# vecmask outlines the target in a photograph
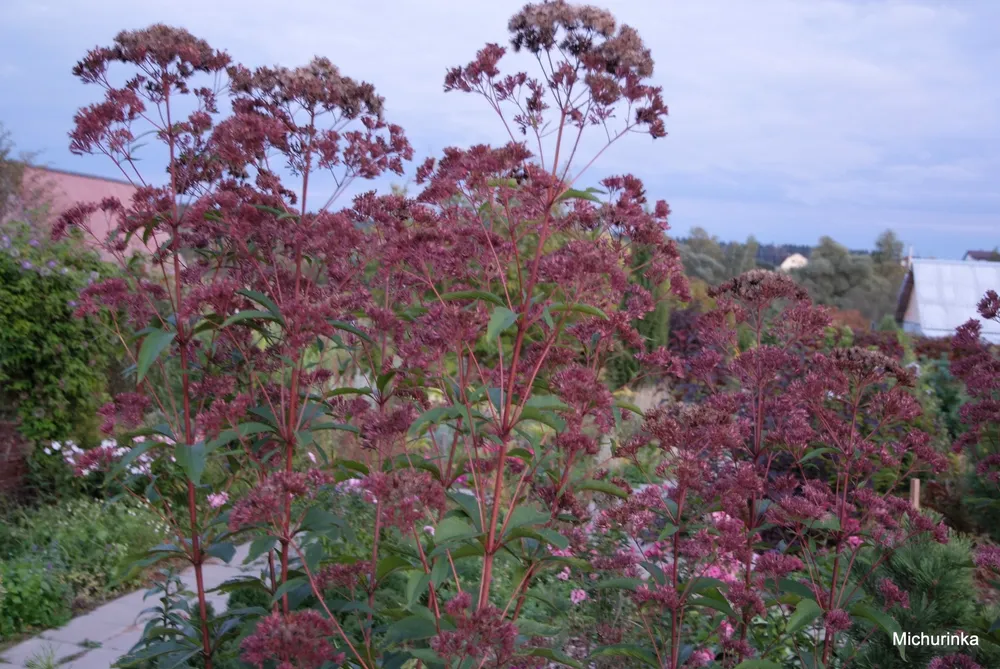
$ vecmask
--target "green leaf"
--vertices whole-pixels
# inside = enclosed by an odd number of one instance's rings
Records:
[[[841,530],[840,520],[836,516],[830,515],[829,517],[813,522],[808,525],[809,529],[820,530]]]
[[[902,632],[898,622],[887,614],[864,603],[858,603],[851,607],[849,611],[853,616],[864,619],[874,623],[884,631],[890,638],[895,634],[901,634]],[[896,646],[901,658],[905,661],[905,644]]]
[[[331,422],[326,422],[322,423],[315,423],[309,427],[309,431],[336,430],[350,432],[356,434],[360,434],[360,429],[355,426],[343,423]],[[302,434],[301,432],[296,434]]]
[[[735,669],[782,669],[781,665],[769,660],[759,659],[754,659],[750,660],[746,660],[735,667]]]
[[[644,415],[640,407],[632,403],[622,400],[617,400],[614,402],[614,406],[625,409],[641,417]]]
[[[253,206],[259,210],[274,215],[278,220],[291,219],[299,219],[298,215],[294,213],[266,205],[254,204]]]
[[[519,422],[522,420],[532,420],[543,424],[559,432],[564,430],[566,426],[565,421],[561,418],[553,413],[541,410],[534,407],[527,406],[523,407],[519,416]]]
[[[461,291],[451,292],[440,295],[440,299],[444,301],[469,300],[482,300],[487,301],[502,307],[506,304],[502,298],[497,295],[484,291],[474,290]]]
[[[479,536],[481,532],[462,519],[453,516],[444,518],[436,527],[434,535],[436,544],[441,544],[450,541],[457,541]]]
[[[677,532],[678,527],[672,523],[667,522],[662,530],[657,538],[661,541],[671,536]]]
[[[822,614],[822,608],[812,599],[801,599],[794,612],[789,618],[786,629],[786,633],[792,634],[805,627]]]
[[[566,549],[569,545],[569,541],[565,536],[554,530],[546,528],[539,528],[534,531],[541,536],[544,541],[558,549]]]
[[[408,561],[397,555],[391,555],[382,559],[377,563],[376,572],[376,580],[380,581],[390,574],[400,569],[413,566]]]
[[[555,324],[550,311],[547,306],[543,311],[542,315],[544,323],[551,329],[553,329]]]
[[[295,577],[289,579],[278,587],[271,600],[272,605],[281,600],[284,595],[295,588],[308,584],[307,578],[303,577]]]
[[[493,309],[493,311],[487,329],[486,337],[489,342],[494,343],[501,333],[502,333],[514,324],[517,319],[517,314],[506,307],[498,306]]]
[[[306,512],[301,524],[302,529],[314,532],[325,532],[335,528],[343,528],[346,524],[345,520],[319,506],[312,506]]]
[[[255,539],[251,542],[247,557],[244,560],[243,564],[249,564],[253,562],[258,558],[274,548],[277,540],[271,536],[263,536]]]
[[[689,585],[690,592],[698,594],[704,593],[707,590],[714,588],[720,591],[728,586],[722,581],[720,579],[708,577],[697,577]]]
[[[462,510],[472,521],[477,530],[482,531],[479,504],[475,497],[466,493],[455,492],[447,494],[449,498],[460,506]]]
[[[236,552],[236,547],[232,544],[227,542],[213,543],[205,552],[209,555],[223,560],[227,564],[231,562]]]
[[[339,388],[325,394],[324,398],[334,397],[349,394],[365,395],[370,396],[373,394],[370,388],[361,388],[345,387],[343,388]]]
[[[624,499],[629,498],[629,493],[618,486],[612,483],[606,481],[588,480],[577,482],[572,486],[578,490],[590,490],[607,494]]]
[[[422,648],[420,649],[407,649],[406,652],[414,658],[420,660],[429,665],[440,665],[445,663],[442,658],[430,648]]]
[[[355,326],[345,322],[331,319],[327,322],[335,328],[351,333],[369,344],[373,344],[374,342],[370,336]]]
[[[593,586],[595,590],[606,589],[616,589],[635,590],[644,582],[640,579],[636,578],[617,577],[599,581]]]
[[[277,431],[274,427],[263,423],[255,422],[240,423],[236,429],[226,430],[220,433],[219,437],[209,442],[206,446],[209,452],[210,452],[221,446],[240,438],[257,434]]]
[[[588,659],[592,659],[600,657],[626,657],[638,660],[649,666],[660,668],[658,663],[655,654],[645,647],[633,644],[615,644],[606,646],[600,647],[591,654]]]
[[[522,538],[529,538],[538,542],[543,545],[551,545],[558,549],[564,549],[568,547],[569,543],[568,539],[554,530],[543,528],[536,529],[525,527],[519,527],[507,533],[504,538],[508,541],[511,541]]]
[[[436,423],[446,419],[455,418],[460,415],[458,407],[452,406],[446,406],[442,407],[434,407],[423,412],[410,426],[409,433],[412,437],[419,435],[425,426]]]
[[[597,317],[603,320],[608,320],[607,314],[598,308],[589,305],[576,303],[572,304],[557,303],[549,306],[549,311],[554,312],[571,311]]]
[[[151,366],[160,355],[170,344],[176,336],[176,332],[155,329],[145,336],[139,352],[137,362],[137,381],[142,381]]]
[[[802,457],[799,462],[800,464],[809,461],[809,460],[820,456],[826,453],[835,452],[836,449],[828,447],[823,447],[811,450]]]
[[[258,310],[246,310],[233,315],[228,318],[222,323],[221,327],[225,328],[236,323],[253,319],[260,319],[278,322],[278,318],[269,312]]]
[[[407,609],[413,607],[419,600],[422,594],[426,591],[431,580],[431,575],[420,570],[413,570],[409,572],[405,592],[407,604]]]
[[[507,521],[507,531],[527,525],[543,524],[550,519],[550,514],[526,505],[520,505],[515,508]]]
[[[397,372],[396,370],[390,370],[382,374],[381,374],[376,377],[376,389],[381,393],[383,393],[388,383],[396,376]]]
[[[568,199],[579,199],[597,203],[601,203],[601,200],[595,196],[592,192],[569,188],[558,197],[556,201],[562,201]]]
[[[543,637],[549,637],[558,635],[562,630],[561,626],[548,625],[540,622],[524,618],[517,620],[516,624],[521,634],[528,637],[540,636]]]
[[[787,579],[781,579],[778,583],[778,587],[781,592],[785,592],[793,594],[803,598],[812,598],[816,596],[806,584],[786,578]]]
[[[285,322],[276,303],[264,294],[257,291],[246,289],[242,289],[236,292],[244,296],[253,301],[265,307],[272,315],[276,317],[277,321],[283,324]]]
[[[207,452],[204,442],[199,442],[193,445],[179,444],[175,447],[175,454],[176,462],[182,469],[189,480],[195,485],[200,485],[200,479],[205,469],[207,461]]]
[[[426,639],[434,636],[437,632],[434,623],[421,616],[414,615],[402,619],[390,625],[386,633],[387,640],[391,643],[398,643],[406,641]]]
[[[450,560],[440,558],[435,561],[431,571],[431,583],[437,588],[451,576],[450,565]]]
[[[725,598],[720,595],[717,597],[713,596],[716,593],[706,592],[698,597],[691,597],[688,601],[693,606],[699,606],[712,609],[724,613],[729,616],[735,618],[736,614]]]
[[[567,409],[568,407],[561,399],[553,395],[532,395],[525,404],[525,406],[548,410],[554,410]]]

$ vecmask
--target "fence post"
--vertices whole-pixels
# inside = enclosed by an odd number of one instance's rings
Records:
[[[910,502],[912,507],[918,511],[920,508],[920,479],[916,478],[912,478],[910,481]]]

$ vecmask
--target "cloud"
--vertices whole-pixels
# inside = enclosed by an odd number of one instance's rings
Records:
[[[1000,204],[994,183],[1000,163],[1000,74],[992,64],[1000,61],[1000,50],[989,28],[1000,24],[1000,2],[977,0],[955,3],[942,0],[715,0],[648,2],[644,0],[592,0],[613,10],[619,19],[638,28],[656,58],[656,77],[671,111],[666,140],[631,137],[602,157],[602,171],[631,171],[644,179],[651,194],[671,200],[678,230],[696,223],[725,238],[768,230],[773,238],[808,242],[828,233],[853,246],[867,245],[889,223],[920,246],[960,255],[966,246],[994,246]],[[347,74],[373,82],[386,99],[390,117],[407,128],[419,156],[438,154],[445,145],[504,141],[504,133],[491,111],[473,97],[442,93],[445,69],[468,61],[486,41],[506,43],[506,22],[522,1],[473,2],[434,0],[412,3],[384,0],[327,2],[301,0],[280,6],[258,0],[181,0],[139,3],[125,1],[37,0],[32,3],[9,3],[0,10],[0,62],[18,62],[22,82],[54,81],[27,99],[64,123],[30,130],[31,149],[52,148],[58,152],[75,105],[89,94],[66,74],[85,48],[109,41],[118,30],[161,21],[182,25],[250,64],[299,64],[318,53],[329,56]],[[0,102],[0,119],[20,114],[38,119],[38,112]]]

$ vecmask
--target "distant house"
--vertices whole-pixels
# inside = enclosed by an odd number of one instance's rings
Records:
[[[35,166],[27,166],[24,171],[23,186],[27,199],[36,203],[44,203],[44,216],[49,224],[74,205],[82,203],[98,203],[105,198],[114,197],[127,206],[138,189],[127,181]],[[86,222],[96,237],[103,240],[118,223],[103,212],[97,211]],[[130,245],[131,250],[145,250],[141,240],[135,239]],[[97,248],[96,240],[85,235],[85,242]],[[109,255],[102,249],[98,249],[106,260]]]
[[[959,261],[931,259],[913,259],[900,290],[895,317],[905,332],[928,337],[943,337],[952,335],[956,328],[971,318],[978,318],[976,306],[988,289],[1000,290],[1000,263],[993,263],[968,260]],[[983,337],[993,343],[1000,344],[1000,325],[993,321],[983,322]]]
[[[964,260],[995,262],[1000,262],[1000,251],[995,249],[991,251],[981,250],[973,250],[967,251],[963,257]]]
[[[808,259],[800,253],[794,253],[783,260],[779,266],[779,269],[784,272],[789,272],[795,269],[800,269],[804,267],[808,264]]]

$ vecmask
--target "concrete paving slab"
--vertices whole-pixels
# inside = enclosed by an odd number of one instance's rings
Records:
[[[59,666],[59,669],[110,669],[114,664],[124,653],[114,650],[100,648],[102,649],[92,649],[85,654]]]
[[[61,628],[46,631],[1,653],[0,658],[9,664],[0,664],[0,669],[23,669],[26,662],[37,654],[52,650],[57,661],[69,657],[75,657],[59,669],[109,669],[118,658],[133,647],[140,639],[144,623],[139,615],[142,610],[156,605],[154,598],[143,601],[144,589],[118,598],[74,619]],[[248,553],[249,545],[237,546],[236,554],[229,564],[214,559],[203,567],[203,577],[207,589],[212,589],[226,581],[244,574],[258,572],[262,562],[243,568],[242,563]],[[225,610],[228,594],[212,593],[207,597],[218,614]],[[189,590],[194,590],[195,580],[193,568],[181,573],[181,579]],[[83,644],[88,641],[102,644],[99,648],[88,648]]]
[[[55,661],[79,653],[85,649],[75,644],[65,643],[39,637],[35,637],[9,649],[0,654],[0,658],[17,668],[25,667],[27,662],[33,658],[49,656],[50,650]]]

